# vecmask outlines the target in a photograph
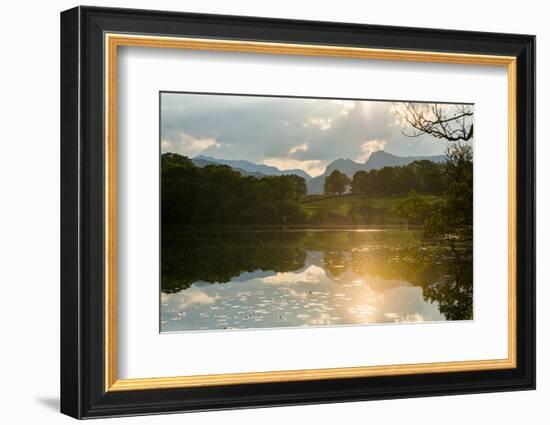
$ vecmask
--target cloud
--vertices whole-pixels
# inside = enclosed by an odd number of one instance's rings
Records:
[[[186,290],[181,292],[182,296],[180,297],[178,306],[180,309],[184,309],[196,304],[211,304],[215,303],[218,297],[209,295],[200,289],[195,287],[191,287]]]
[[[307,143],[302,143],[302,144],[291,147],[290,151],[289,149],[289,154],[292,155],[297,153],[298,152],[307,152],[305,151],[309,150],[309,144]]]
[[[325,160],[302,160],[290,159],[272,158],[268,158],[263,160],[264,164],[273,166],[278,168],[281,170],[297,169],[301,169],[305,171],[310,175],[314,177],[323,174],[327,165],[328,165],[329,161]]]
[[[380,150],[384,150],[386,143],[384,140],[370,140],[362,144],[361,148],[363,153],[355,159],[359,162],[365,162],[368,160],[372,153]]]
[[[201,154],[228,159],[239,159],[276,166],[283,169],[300,168],[313,175],[323,174],[325,165],[338,158],[365,159],[375,150],[382,148],[397,155],[435,155],[443,152],[444,144],[429,136],[421,136],[413,140],[402,135],[400,126],[396,124],[391,102],[311,99],[251,96],[232,96],[174,93],[166,93],[161,95],[161,136],[163,152],[172,151],[191,157]],[[383,146],[371,142],[385,142]]]
[[[316,118],[311,118],[306,122],[302,125],[305,127],[313,126],[317,126],[320,130],[324,131],[329,130],[332,126],[333,121],[332,118],[328,118],[314,117]]]
[[[325,279],[326,275],[325,271],[320,266],[310,265],[308,268],[301,272],[280,272],[275,275],[266,277],[261,279],[263,283],[272,284],[290,284],[313,283],[318,283]]]
[[[161,151],[164,152],[173,152],[174,148],[173,143],[169,140],[163,139],[161,142]]]
[[[332,102],[340,106],[340,111],[341,115],[349,115],[349,114],[356,106],[356,101],[340,100],[332,100]]]
[[[184,131],[180,131],[176,140],[163,139],[161,143],[161,148],[162,152],[176,152],[192,157],[205,152],[208,148],[215,147],[219,148],[222,145],[213,138],[199,137],[195,137],[189,134]]]

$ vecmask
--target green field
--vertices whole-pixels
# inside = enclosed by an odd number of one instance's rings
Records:
[[[308,216],[308,220],[314,223],[318,223],[329,222],[337,224],[404,224],[402,219],[397,213],[397,208],[400,202],[407,199],[408,195],[396,196],[383,196],[365,197],[364,195],[352,194],[340,195],[309,195],[303,198],[301,204]],[[418,195],[430,203],[434,203],[442,201],[442,197],[431,195]]]

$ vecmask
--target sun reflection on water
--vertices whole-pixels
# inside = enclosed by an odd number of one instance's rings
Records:
[[[179,331],[204,329],[234,329],[356,324],[365,324],[395,322],[435,321],[444,320],[436,305],[425,301],[422,296],[422,289],[400,280],[386,280],[366,274],[360,277],[343,265],[334,267],[340,272],[336,277],[323,268],[323,254],[309,251],[304,269],[293,272],[274,272],[266,277],[264,272],[249,272],[247,280],[210,284],[198,281],[188,289],[172,294],[162,294],[162,331]],[[263,276],[254,277],[255,273]]]
[[[315,326],[356,325],[384,323],[404,323],[452,320],[469,320],[473,318],[472,243],[460,246],[422,241],[419,230],[409,229],[306,229],[270,230],[260,229],[168,232],[170,238],[163,241],[162,262],[161,332]]]

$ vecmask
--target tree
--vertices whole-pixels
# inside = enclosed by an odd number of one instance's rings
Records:
[[[377,192],[383,194],[392,194],[392,191],[396,188],[395,181],[398,176],[398,167],[386,166],[376,171]]]
[[[190,205],[194,205],[198,196],[199,171],[193,164],[189,158],[176,154],[170,153],[162,154],[161,163],[161,188],[162,206],[161,211],[163,223],[169,223],[188,222],[192,220],[192,210],[187,207]]]
[[[389,194],[405,194],[412,190],[416,189],[414,188],[420,189],[419,185],[417,181],[417,174],[415,171],[414,167],[409,164],[409,165],[397,167],[394,167],[394,175],[392,179],[388,183],[388,187],[387,189]]]
[[[366,182],[368,178],[368,173],[365,171],[361,170],[356,172],[353,176],[351,184],[351,192],[355,194],[365,194],[367,193],[367,189]]]
[[[294,224],[306,222],[306,215],[300,203],[301,198],[306,194],[306,184],[303,178],[295,175],[267,176],[261,178],[246,176],[226,165],[209,165],[202,167],[196,167],[189,158],[175,153],[164,153],[161,159],[161,185],[162,219],[164,224],[188,225],[195,224],[203,225],[252,224]]]
[[[421,160],[411,163],[409,166],[413,168],[416,176],[416,190],[421,193],[441,194],[446,189],[445,174],[445,163],[437,163],[427,160]]]
[[[412,189],[407,198],[399,202],[397,206],[397,213],[405,220],[407,224],[424,224],[425,220],[429,217],[431,211],[431,207],[427,201],[421,197]]]
[[[470,179],[473,177],[473,150],[471,146],[467,144],[459,142],[451,145],[448,145],[445,154],[447,160],[445,164],[445,171],[448,177],[454,182],[458,182]]]
[[[358,171],[354,174],[353,179],[351,183],[351,189],[352,193],[364,195],[371,195],[380,193],[382,185],[378,178],[378,170],[374,169],[367,172],[363,170]]]
[[[449,184],[448,189],[445,195],[449,217],[455,226],[471,226],[473,222],[473,151],[471,146],[463,143],[456,143],[449,146],[446,153],[447,159],[445,166],[446,170],[446,174],[449,179]]]
[[[341,196],[344,193],[351,182],[348,176],[338,170],[334,170],[329,176],[325,178],[324,189],[324,193],[336,193]]]
[[[402,102],[394,104],[396,117],[403,123],[402,133],[408,137],[416,137],[425,134],[450,142],[447,146],[446,154],[447,160],[444,166],[444,174],[447,188],[444,194],[444,204],[433,209],[430,215],[424,222],[424,229],[426,234],[439,237],[451,234],[458,235],[463,239],[471,239],[473,215],[473,150],[469,142],[473,137],[474,132],[473,115],[473,107],[469,105],[452,105]]]
[[[403,124],[402,134],[408,137],[417,137],[423,134],[427,134],[437,138],[444,139],[453,142],[470,140],[473,136],[474,132],[473,115],[473,106],[461,104],[457,105],[402,102],[394,104],[394,110],[397,117]]]
[[[447,182],[447,189],[444,194],[444,203],[433,210],[424,224],[424,231],[428,236],[437,237],[449,234],[453,234],[464,240],[470,240],[472,236],[473,212],[473,154],[471,146],[461,143],[450,144],[447,150],[447,160],[445,164],[445,175]]]

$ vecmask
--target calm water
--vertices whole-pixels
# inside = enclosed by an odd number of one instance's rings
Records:
[[[165,229],[162,244],[161,332],[207,330],[412,322],[472,319],[472,261],[471,244],[427,243],[422,241],[420,232],[401,229],[337,230],[316,230],[215,229],[199,230]]]

